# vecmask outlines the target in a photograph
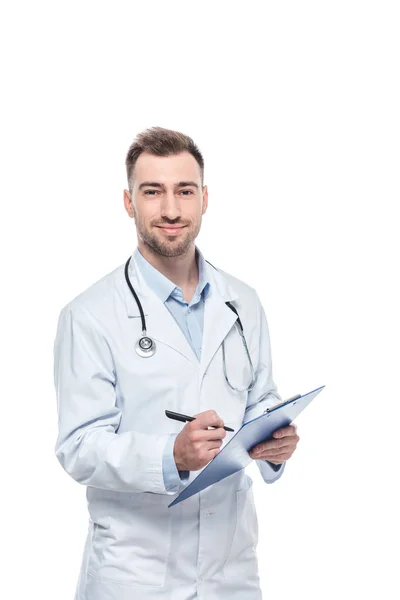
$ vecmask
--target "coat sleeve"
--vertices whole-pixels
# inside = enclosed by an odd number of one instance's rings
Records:
[[[113,358],[109,345],[98,324],[86,308],[69,303],[61,310],[54,345],[54,382],[57,396],[58,430],[55,453],[64,470],[78,482],[85,485],[109,490],[125,492],[150,492],[164,494],[174,494],[185,486],[179,477],[173,477],[171,485],[166,486],[164,478],[165,456],[171,454],[171,434],[145,434],[133,431],[117,433],[122,414],[116,404],[116,376]]]
[[[272,369],[271,350],[269,330],[265,313],[257,293],[255,292],[255,296],[257,320],[257,329],[259,332],[259,358],[257,368],[255,372],[256,382],[254,387],[248,394],[247,404],[243,422],[244,423],[261,415],[265,409],[282,401],[273,378]],[[278,479],[283,473],[285,466],[285,462],[278,466],[263,460],[256,460],[257,465],[263,478],[266,483],[272,483]]]

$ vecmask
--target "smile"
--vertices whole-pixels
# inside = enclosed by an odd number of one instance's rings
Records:
[[[159,227],[162,231],[168,235],[176,235],[186,226],[182,226],[176,227]]]

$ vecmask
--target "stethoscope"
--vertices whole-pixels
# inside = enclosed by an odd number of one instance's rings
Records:
[[[128,268],[131,258],[130,256],[125,265],[125,279],[134,297],[140,312],[142,328],[142,335],[137,341],[135,345],[135,351],[140,357],[147,358],[154,356],[156,349],[155,341],[147,335],[146,323],[142,305],[130,281],[128,273]],[[224,375],[227,383],[235,392],[251,391],[256,383],[255,378],[253,365],[251,359],[244,334],[243,327],[237,311],[233,305],[228,300],[224,303],[236,314],[237,318],[235,324],[242,340],[250,367],[251,373],[251,384],[242,389],[236,388],[232,386],[228,378],[226,367],[224,340],[222,343],[223,365]],[[217,270],[210,262],[209,264]]]

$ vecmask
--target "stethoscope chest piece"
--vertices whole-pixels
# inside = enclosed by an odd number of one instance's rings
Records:
[[[156,345],[154,341],[150,337],[146,336],[141,336],[143,337],[139,338],[135,345],[135,350],[138,355],[144,358],[146,358],[154,356],[156,349]]]

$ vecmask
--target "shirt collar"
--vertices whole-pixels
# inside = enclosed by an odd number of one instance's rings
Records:
[[[182,292],[181,288],[165,276],[148,262],[141,253],[137,247],[134,252],[134,258],[146,283],[157,295],[164,303],[172,294],[176,290]],[[207,276],[207,270],[204,257],[196,245],[195,252],[199,274],[199,281],[192,299],[191,303],[197,302],[201,296],[205,298],[208,293],[210,282]]]

